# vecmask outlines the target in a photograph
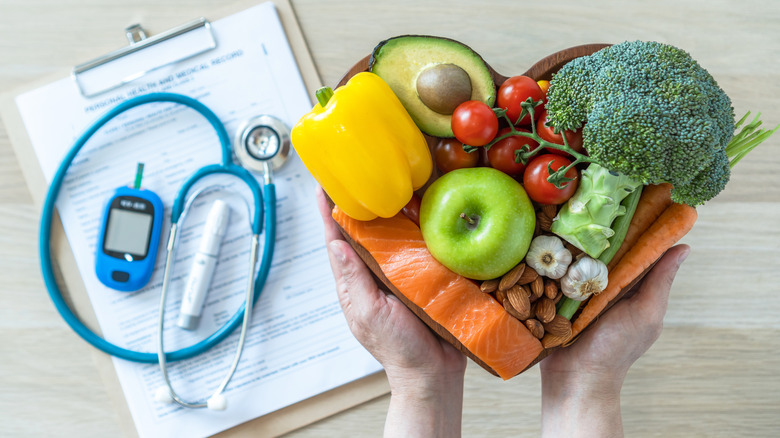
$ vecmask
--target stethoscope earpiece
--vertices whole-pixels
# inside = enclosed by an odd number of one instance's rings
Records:
[[[174,401],[167,386],[159,387],[155,393],[155,401],[166,404],[172,404]]]
[[[227,401],[225,397],[221,394],[216,394],[208,399],[207,404],[208,409],[212,410],[221,411],[225,410],[227,406]]]

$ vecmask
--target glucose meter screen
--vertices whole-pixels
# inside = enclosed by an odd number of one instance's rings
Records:
[[[153,215],[115,208],[111,210],[104,243],[104,249],[109,251],[132,255],[140,258],[146,256],[151,232],[152,222]]]

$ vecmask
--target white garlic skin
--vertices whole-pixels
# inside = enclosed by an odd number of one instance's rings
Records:
[[[600,261],[587,256],[581,258],[570,266],[567,273],[561,280],[561,288],[564,295],[569,298],[578,301],[583,301],[593,294],[597,294],[603,291],[608,285],[608,270],[606,265]]]
[[[527,265],[533,268],[539,275],[554,279],[558,279],[565,275],[572,260],[572,254],[564,245],[560,238],[553,236],[540,235],[533,239],[530,245],[526,258]]]

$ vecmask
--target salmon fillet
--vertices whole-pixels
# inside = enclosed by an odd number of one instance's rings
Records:
[[[359,221],[351,218],[336,207],[333,211],[333,217],[352,239],[368,251],[377,262],[385,276],[397,290],[455,337],[473,354],[506,380],[523,371],[543,350],[541,343],[530,333],[523,323],[510,316],[503,307],[471,281],[453,272],[435,260],[426,247],[419,228],[402,213],[390,218],[380,218],[369,221]]]

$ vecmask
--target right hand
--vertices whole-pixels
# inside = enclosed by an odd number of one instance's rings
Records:
[[[690,249],[687,245],[679,245],[670,249],[652,269],[642,281],[636,294],[617,303],[572,345],[556,351],[543,361],[541,365],[542,372],[549,375],[599,376],[609,380],[617,380],[622,381],[630,367],[659,338],[663,325],[663,318],[666,312],[670,289],[676,273],[680,265],[687,256]]]
[[[677,270],[690,251],[688,245],[680,245],[670,249],[641,282],[636,294],[620,301],[589,329],[571,346],[557,350],[541,362],[542,390],[542,436],[591,437],[623,437],[622,421],[620,411],[620,392],[623,381],[630,367],[660,336],[667,307],[669,292]]]

